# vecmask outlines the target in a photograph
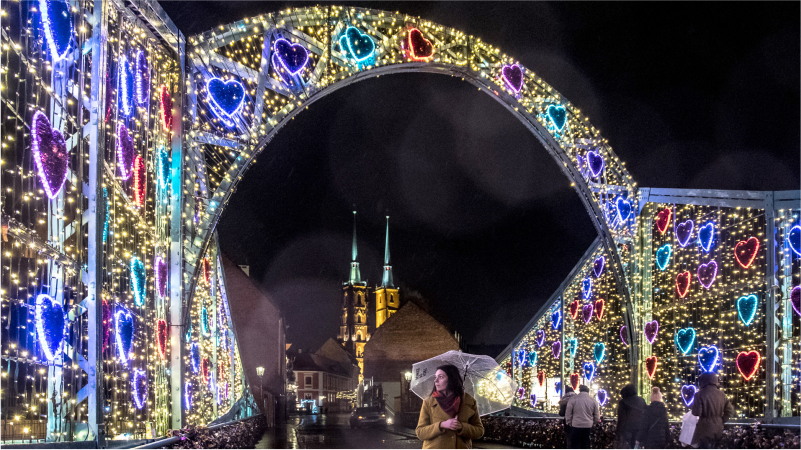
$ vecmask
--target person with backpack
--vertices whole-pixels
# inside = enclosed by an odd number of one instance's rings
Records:
[[[560,416],[565,417],[566,415],[567,406],[571,398],[576,396],[575,390],[570,386],[566,386],[565,389],[565,395],[560,399],[559,404],[560,408],[559,413]],[[571,448],[570,443],[571,427],[568,425],[566,419],[563,424],[564,426],[565,440],[566,444],[566,448]]]
[[[637,440],[640,444],[640,448],[651,449],[656,449],[667,448],[671,438],[669,421],[666,407],[662,400],[662,396],[659,387],[653,387],[650,399],[650,404],[645,408]]]
[[[632,384],[627,384],[621,391],[621,399],[618,403],[617,411],[618,415],[617,420],[615,448],[624,449],[633,449],[636,443],[643,413],[646,407],[645,401],[637,395],[637,388]]]

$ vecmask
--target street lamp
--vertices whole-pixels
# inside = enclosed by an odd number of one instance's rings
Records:
[[[256,368],[257,376],[259,377],[260,381],[260,390],[262,398],[262,403],[263,411],[265,414],[267,413],[266,408],[264,397],[263,388],[263,383],[264,367],[260,366]]]

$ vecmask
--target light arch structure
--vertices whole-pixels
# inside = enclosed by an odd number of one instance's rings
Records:
[[[185,178],[184,220],[188,228],[184,242],[184,274],[195,274],[187,283],[185,293],[190,300],[203,256],[223,210],[251,163],[263,152],[278,131],[304,109],[327,94],[367,78],[410,72],[422,72],[460,77],[497,101],[535,135],[573,184],[611,258],[608,264],[628,311],[633,311],[627,272],[633,273],[622,245],[632,246],[637,235],[638,188],[622,161],[584,114],[542,78],[496,47],[457,30],[416,17],[379,10],[331,5],[299,8],[253,17],[189,38],[187,45],[187,119],[192,123],[187,137],[189,165],[195,169],[195,183]],[[219,104],[228,102],[229,111],[222,111]],[[210,80],[217,78],[217,88],[211,88]],[[233,92],[242,93],[241,105]]]

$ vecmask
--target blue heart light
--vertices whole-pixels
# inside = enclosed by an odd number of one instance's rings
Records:
[[[117,349],[117,354],[122,364],[128,364],[130,355],[133,350],[134,319],[130,311],[123,307],[118,307],[115,316],[115,338]]]
[[[530,351],[528,355],[528,362],[531,367],[536,366],[538,361],[538,355],[536,351]]]
[[[135,69],[135,84],[136,102],[140,105],[145,105],[148,103],[150,91],[150,69],[148,60],[143,50],[138,50],[134,61]]]
[[[562,315],[560,310],[557,310],[552,313],[551,317],[552,323],[552,328],[555,330],[559,328],[562,319]]]
[[[595,364],[592,362],[587,362],[583,364],[583,368],[586,380],[590,383],[594,377],[596,368],[595,369]]]
[[[353,58],[360,63],[373,56],[375,49],[375,44],[371,38],[366,34],[360,33],[362,32],[358,29],[352,26],[347,28],[345,32],[340,38],[340,48],[348,53]]]
[[[132,389],[132,395],[137,409],[142,409],[146,403],[147,397],[147,380],[146,371],[138,369],[134,369],[131,377]]]
[[[709,252],[711,248],[713,242],[714,234],[714,222],[710,222],[699,228],[698,233],[698,241],[701,247],[705,252]]]
[[[600,342],[599,342],[594,345],[593,351],[596,362],[597,363],[599,364],[604,360],[605,356],[605,344]]]
[[[719,352],[716,346],[713,345],[708,347],[702,347],[698,352],[698,359],[699,365],[704,372],[713,372],[718,362],[719,356]]]
[[[200,370],[200,352],[198,344],[194,341],[190,346],[190,361],[193,373],[198,373]]]
[[[211,333],[209,323],[208,312],[206,307],[204,306],[201,311],[201,328],[202,334],[206,336],[210,336]]]
[[[661,271],[665,270],[669,262],[672,252],[672,248],[670,244],[665,244],[657,250],[656,255],[656,263],[658,267]]]
[[[696,333],[695,328],[689,327],[687,328],[678,330],[676,334],[675,339],[676,347],[685,355],[689,353],[692,349],[696,337]]]
[[[568,351],[572,359],[573,358],[574,358],[577,351],[578,343],[577,338],[572,338],[568,340]]]
[[[749,326],[753,321],[755,317],[757,309],[758,299],[755,294],[740,297],[737,301],[738,316],[744,325]]]
[[[555,384],[555,390],[558,395],[561,395],[562,390],[561,387],[561,383],[560,381],[556,381]]]
[[[119,109],[125,117],[130,117],[134,111],[134,96],[135,84],[134,75],[130,64],[126,56],[122,54],[119,58],[117,73],[117,90]]]
[[[626,199],[622,197],[618,197],[615,203],[617,214],[618,219],[621,223],[626,221],[632,213],[632,207],[630,202]]]
[[[582,284],[582,294],[584,299],[588,299],[591,297],[592,293],[592,279],[588,277],[587,277],[583,279]]]
[[[801,225],[797,225],[792,227],[789,233],[787,238],[789,246],[796,255],[801,256]]]
[[[73,32],[73,19],[69,4],[63,0],[39,0],[39,10],[41,11],[42,21],[49,50],[54,61],[58,61],[66,57],[71,48]]]
[[[308,51],[300,44],[294,44],[285,39],[281,38],[275,41],[274,46],[276,58],[280,64],[290,75],[295,76],[304,68],[308,61]]]
[[[532,408],[536,408],[537,398],[536,394],[534,393],[533,392],[530,396],[530,404]]]
[[[598,153],[594,151],[589,151],[586,157],[588,165],[593,177],[596,178],[600,175],[604,168],[605,164],[604,158]]]
[[[683,385],[681,389],[681,395],[683,400],[688,407],[692,405],[697,389],[695,385]]]
[[[548,115],[554,125],[558,131],[562,131],[566,123],[566,108],[561,105],[550,105],[547,110]]]
[[[63,348],[66,320],[65,322],[63,306],[47,294],[41,294],[37,296],[35,306],[35,323],[39,343],[43,353],[48,362],[52,362],[61,352]]]
[[[145,305],[146,289],[146,276],[144,264],[142,262],[139,258],[134,256],[130,261],[130,267],[131,277],[130,281],[132,290],[134,294],[134,299],[137,306],[141,307]]]
[[[184,392],[184,396],[185,406],[186,410],[191,410],[192,406],[192,384],[190,380],[187,380],[185,384]]]
[[[168,187],[170,172],[170,165],[169,156],[164,146],[161,146],[158,150],[156,155],[157,161],[157,178],[159,187],[163,190]]]
[[[103,187],[103,215],[104,219],[103,232],[103,244],[106,244],[108,236],[108,229],[110,213],[109,214],[108,192],[106,187]]]
[[[599,389],[596,394],[596,398],[599,403],[600,406],[604,406],[608,399],[608,397],[607,392],[603,389]]]
[[[225,81],[215,77],[208,80],[206,86],[210,102],[209,103],[212,111],[222,122],[228,126],[234,126],[233,117],[243,108],[245,96],[245,89],[242,83],[233,79]]]
[[[518,358],[518,364],[519,366],[523,366],[526,362],[527,358],[527,353],[523,350],[518,350],[516,351]]]

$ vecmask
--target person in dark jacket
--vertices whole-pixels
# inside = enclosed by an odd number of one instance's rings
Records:
[[[639,431],[642,415],[646,407],[645,401],[637,395],[637,388],[632,384],[627,384],[621,391],[621,399],[618,403],[618,412],[615,448],[628,449],[634,448]]]
[[[565,395],[560,399],[559,404],[560,408],[559,413],[560,416],[565,417],[568,403],[570,399],[576,396],[576,394],[572,386],[565,386]],[[565,420],[564,425],[564,429],[566,445],[566,448],[571,448],[570,442],[571,428]]]
[[[662,400],[662,395],[658,387],[653,387],[650,399],[650,404],[645,408],[637,440],[640,444],[640,448],[651,449],[656,449],[667,448],[671,439],[670,434],[670,428],[667,411],[666,407]]]
[[[695,395],[692,407],[692,414],[699,417],[692,440],[692,444],[704,449],[717,448],[719,442],[722,437],[725,422],[734,414],[734,409],[724,393],[719,390],[717,374],[712,373],[704,373],[698,377],[698,391]]]

